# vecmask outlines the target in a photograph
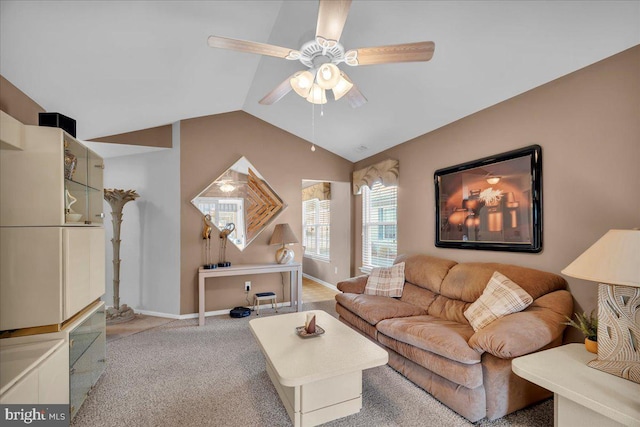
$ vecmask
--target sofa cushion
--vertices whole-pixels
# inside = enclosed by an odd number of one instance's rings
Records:
[[[354,294],[343,294],[336,294],[336,301],[350,311],[358,315],[372,325],[376,325],[379,321],[390,318],[412,316],[426,314],[425,310],[413,305],[391,298],[374,295]]]
[[[377,335],[377,340],[386,347],[396,352],[404,357],[421,366],[454,383],[465,387],[471,389],[482,386],[483,382],[483,371],[481,363],[468,364],[458,362],[424,350],[389,337],[380,332]]]
[[[405,263],[401,262],[390,267],[381,267],[373,268],[369,276],[365,287],[364,294],[373,295],[377,295],[389,297],[401,297],[402,295],[405,280],[404,273]]]
[[[440,293],[440,288],[444,278],[452,267],[456,265],[455,261],[434,257],[422,254],[406,255],[402,254],[397,257],[394,263],[405,262],[405,280],[420,287],[436,293]]]
[[[469,345],[479,351],[484,351],[490,353],[499,358],[511,358],[521,356],[541,349],[558,338],[562,339],[565,317],[573,313],[573,298],[567,290],[559,290],[545,295],[535,300],[526,310],[504,317],[477,331],[469,340]]]
[[[446,297],[471,303],[476,301],[483,292],[493,273],[497,271],[511,279],[535,299],[550,292],[557,290],[566,289],[566,281],[561,277],[555,274],[514,265],[494,263],[461,263],[452,267],[442,282],[441,288],[439,293]],[[405,270],[405,275],[409,281],[408,264]]]
[[[397,340],[461,363],[472,364],[480,362],[481,353],[473,349],[468,345],[468,341],[474,333],[473,329],[467,324],[463,324],[427,315],[388,319],[380,321],[376,326],[379,332]]]
[[[533,302],[533,298],[519,286],[507,277],[496,271],[489,281],[482,295],[473,303],[468,307],[464,314],[476,332],[496,320],[509,314],[518,312],[523,310]]]

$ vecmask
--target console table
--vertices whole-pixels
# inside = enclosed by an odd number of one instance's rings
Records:
[[[596,355],[586,351],[583,344],[570,344],[515,358],[512,362],[512,369],[514,373],[542,387],[554,392],[554,426],[640,426],[640,384],[588,367],[587,362],[596,358]]]
[[[221,267],[213,269],[209,269],[199,268],[198,272],[199,280],[199,325],[203,326],[205,322],[205,278],[261,274],[283,272],[290,272],[290,296],[291,306],[296,307],[296,311],[301,311],[302,305],[302,263],[279,264],[275,263],[266,263],[264,264],[240,264],[227,267]]]

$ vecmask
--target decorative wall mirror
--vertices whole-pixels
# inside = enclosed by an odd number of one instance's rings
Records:
[[[269,185],[251,163],[243,156],[214,181],[190,201],[203,215],[211,215],[212,223],[221,231],[231,223],[235,224],[235,229],[228,236],[228,241],[232,242],[242,252],[278,215],[287,206],[279,196]]]

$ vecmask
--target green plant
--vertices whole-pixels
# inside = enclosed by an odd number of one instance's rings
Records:
[[[597,341],[597,337],[598,321],[597,316],[593,312],[589,315],[583,312],[582,314],[578,313],[575,313],[576,321],[566,316],[564,317],[569,321],[563,323],[566,325],[571,326],[579,330],[583,333],[584,337],[590,339],[588,340]]]

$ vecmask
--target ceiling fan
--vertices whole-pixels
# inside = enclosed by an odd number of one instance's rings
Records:
[[[345,97],[353,108],[363,105],[367,100],[345,73],[336,66],[341,63],[351,66],[373,65],[377,64],[422,61],[429,61],[433,56],[435,44],[430,41],[364,48],[345,51],[339,40],[345,24],[352,0],[319,0],[319,8],[315,40],[307,42],[298,50],[273,45],[209,35],[208,42],[210,47],[220,48],[271,56],[292,60],[298,60],[309,69],[298,71],[286,79],[258,102],[264,105],[270,105],[280,100],[293,89],[299,95],[314,104],[323,104],[327,102],[326,92],[331,91],[335,100]]]

